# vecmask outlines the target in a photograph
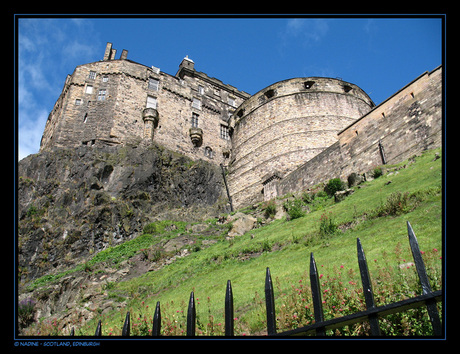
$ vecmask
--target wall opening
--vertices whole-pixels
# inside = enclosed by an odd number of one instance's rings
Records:
[[[275,90],[273,89],[269,89],[271,90],[267,90],[264,94],[268,99],[274,97],[275,95]]]

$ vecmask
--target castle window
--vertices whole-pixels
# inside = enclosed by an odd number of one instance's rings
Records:
[[[152,108],[156,109],[157,107],[157,99],[155,97],[151,96],[147,96],[146,108]]]
[[[228,126],[222,125],[220,125],[220,136],[222,139],[229,140],[229,130]]]
[[[199,115],[195,113],[192,113],[192,127],[196,127],[194,128],[198,127],[198,119]]]
[[[200,85],[198,87],[198,92],[200,95],[204,95],[205,91],[204,93],[204,87]]]
[[[214,154],[212,150],[208,145],[205,149],[204,155],[206,156],[204,157],[207,157],[211,159],[213,158]]]
[[[346,93],[347,93],[352,90],[352,87],[348,85],[344,85],[343,88]]]
[[[98,101],[104,101],[106,97],[106,90],[104,89],[100,89],[102,90],[99,90],[97,98]]]
[[[228,104],[232,106],[232,107],[236,107],[236,103],[234,98],[228,97]]]
[[[103,82],[108,82],[108,76],[103,76],[102,81]]]
[[[195,98],[193,98],[192,105],[192,107],[197,109],[201,109],[201,101],[199,99]]]
[[[88,79],[90,79],[94,80],[96,77],[96,72],[94,71],[90,71],[88,77]]]
[[[80,106],[81,104],[81,99],[77,99],[76,98],[75,103],[76,106]]]
[[[153,78],[149,78],[148,87],[148,89],[155,90],[153,91],[158,91],[159,85],[159,80]]]
[[[88,114],[89,113],[85,113],[83,123],[86,123],[87,122]]]
[[[264,94],[268,99],[274,97],[275,95],[275,90],[273,89],[269,89],[271,90],[267,90]]]
[[[304,88],[306,89],[310,89],[315,83],[315,81],[307,81],[305,82],[304,83]]]
[[[91,85],[87,85],[85,89],[85,93],[88,94],[92,94],[93,90],[93,86]]]

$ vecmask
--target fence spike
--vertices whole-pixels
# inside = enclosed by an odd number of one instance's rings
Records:
[[[231,282],[229,279],[227,282],[225,301],[225,336],[234,336],[234,317],[233,296],[232,291]]]
[[[95,334],[95,336],[101,336],[101,320],[99,320],[97,326]]]
[[[427,275],[426,270],[417,239],[409,221],[407,221],[407,225],[409,241],[411,250],[422,289],[422,294],[427,294],[432,292],[431,286]],[[426,302],[428,312],[433,329],[434,334],[438,336],[442,335],[442,329],[438,311],[437,308],[436,301],[432,300]]]
[[[357,246],[358,260],[360,271],[361,278],[363,286],[363,291],[366,305],[367,309],[371,309],[375,307],[374,299],[371,281],[368,269],[366,258],[359,238],[357,238]],[[374,315],[369,315],[369,321],[371,329],[371,334],[374,336],[381,336],[378,317],[375,313]]]
[[[160,301],[157,301],[154,315],[153,320],[152,332],[152,336],[160,336],[161,326],[161,318]]]
[[[422,258],[418,242],[410,223],[407,220],[407,226],[410,246],[416,268],[422,288],[422,294],[426,294],[432,291],[427,275],[423,259]]]
[[[269,336],[275,334],[276,334],[276,324],[275,311],[274,294],[272,281],[270,271],[268,267],[266,268],[265,291],[266,310],[267,322],[267,332]]]
[[[196,312],[194,296],[194,292],[192,291],[190,295],[190,297],[187,315],[187,336],[195,336],[196,320]]]
[[[122,330],[122,336],[130,336],[130,312],[128,311],[125,318],[124,324]]]
[[[75,336],[74,327],[72,327],[70,334],[70,336]]]
[[[310,281],[311,287],[314,312],[315,323],[323,322],[324,318],[323,317],[323,312],[321,294],[320,286],[319,277],[317,270],[316,263],[312,252],[310,255]],[[325,336],[325,328],[316,328],[316,336]]]

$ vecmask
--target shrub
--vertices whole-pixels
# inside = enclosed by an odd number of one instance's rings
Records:
[[[296,199],[289,201],[289,200],[284,203],[283,206],[289,217],[289,220],[293,220],[302,217],[306,215],[302,208],[302,204],[303,204],[301,199]]]
[[[403,214],[409,212],[411,208],[410,205],[410,194],[407,192],[403,193],[399,192],[396,192],[389,195],[387,199],[386,203],[377,208],[376,212],[378,217],[385,216],[395,216]]]
[[[329,196],[333,196],[337,191],[340,191],[345,189],[345,185],[344,184],[340,179],[341,178],[336,178],[329,180],[327,184],[324,189],[324,190]]]
[[[374,179],[375,179],[383,175],[383,172],[381,168],[379,167],[375,167],[373,171],[373,175]]]
[[[21,327],[26,327],[32,323],[34,319],[35,309],[35,304],[36,304],[34,300],[30,298],[28,298],[19,302],[18,307],[18,315],[19,323],[23,326]]]
[[[333,221],[332,215],[330,212],[328,217],[324,212],[321,216],[320,221],[320,225],[319,232],[320,236],[325,237],[333,234],[337,232],[338,228],[337,224]]]
[[[308,204],[312,203],[315,198],[315,193],[313,193],[303,192],[301,197],[304,203]]]
[[[264,214],[267,219],[276,215],[276,204],[274,200],[270,200],[267,204],[265,208],[265,210]]]

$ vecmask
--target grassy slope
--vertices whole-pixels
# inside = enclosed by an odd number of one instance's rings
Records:
[[[330,200],[323,203],[324,209],[314,211],[301,218],[290,221],[278,220],[235,239],[231,242],[222,240],[206,248],[180,259],[158,271],[147,273],[139,277],[113,285],[108,292],[108,296],[127,296],[128,306],[135,317],[139,311],[152,317],[156,301],[160,301],[164,310],[163,318],[178,311],[186,311],[186,304],[193,289],[197,300],[197,313],[204,323],[211,312],[215,323],[224,323],[223,312],[226,282],[230,278],[233,288],[235,315],[243,325],[243,330],[255,332],[263,328],[264,309],[254,300],[256,291],[263,301],[265,269],[269,266],[276,285],[275,298],[282,292],[286,292],[301,279],[308,280],[309,254],[313,251],[321,273],[331,274],[334,268],[343,265],[348,269],[353,267],[357,278],[353,281],[360,281],[356,253],[356,237],[360,238],[368,260],[379,259],[385,250],[392,261],[392,252],[399,242],[408,261],[412,260],[407,239],[406,221],[410,221],[419,240],[421,249],[442,249],[442,193],[431,194],[412,211],[399,216],[389,216],[363,220],[361,216],[379,207],[392,192],[412,192],[441,187],[442,180],[441,159],[433,161],[434,153],[441,151],[437,149],[417,158],[413,165],[406,162],[394,166],[408,165],[396,174],[383,176],[373,181],[364,183],[354,194],[337,204]],[[355,220],[363,221],[344,232],[340,231],[327,239],[318,238],[319,221],[323,212],[332,217],[339,225]],[[124,314],[115,311],[104,318],[103,334],[108,334],[108,328],[116,328],[115,335],[121,327]],[[267,250],[257,257],[243,261],[238,259],[238,254],[249,254],[263,249]],[[93,334],[96,321],[93,320],[81,330],[81,334]],[[373,262],[369,262],[371,277],[374,270]],[[276,303],[277,308],[282,305],[279,298]]]

